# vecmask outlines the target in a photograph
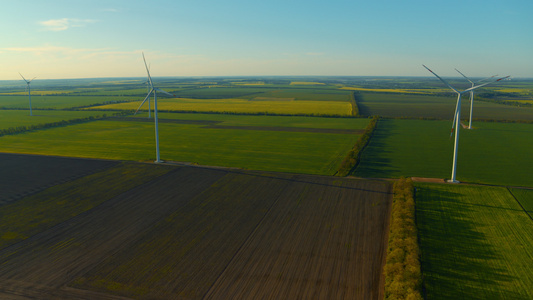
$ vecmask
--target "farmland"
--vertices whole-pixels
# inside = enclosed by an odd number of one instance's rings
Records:
[[[45,109],[65,109],[89,106],[97,104],[101,104],[137,100],[140,96],[136,97],[110,96],[74,96],[70,95],[58,96],[40,96],[32,95],[32,107],[34,110]],[[28,95],[23,96],[0,96],[0,108],[19,109],[29,109]]]
[[[183,113],[182,113],[160,113],[158,118],[169,120],[184,120],[195,122],[199,122],[206,121],[211,123],[215,123],[221,126],[244,126],[242,127],[252,126],[283,127],[288,128],[293,127],[298,128],[321,129],[356,130],[363,130],[367,125],[370,120],[363,118],[335,118],[313,117],[291,116],[259,116],[220,114]],[[148,116],[147,111],[136,115],[137,118],[145,118]]]
[[[453,149],[453,139],[449,138],[451,126],[451,121],[435,121],[383,119],[380,123],[368,146],[362,155],[361,163],[354,173],[357,177],[393,177],[407,176],[441,178],[450,178]],[[533,178],[529,175],[533,167],[533,160],[531,156],[533,128],[532,124],[506,123],[474,122],[475,130],[462,130],[461,133],[457,172],[458,181],[490,183],[494,184],[511,185],[533,186]]]
[[[422,269],[424,273],[427,299],[455,299],[459,298],[476,299],[532,299],[533,275],[531,261],[533,254],[533,228],[531,219],[506,188],[500,187],[425,184],[419,183],[417,187],[416,199],[417,223],[420,241]]]
[[[0,207],[2,216],[37,217],[51,225],[35,227],[38,231],[28,230],[20,221],[20,241],[0,247],[0,258],[3,262],[0,278],[0,296],[11,297],[114,299],[112,295],[141,298],[175,299],[228,298],[241,299],[265,296],[276,298],[375,298],[380,296],[381,272],[385,250],[385,235],[390,206],[390,186],[386,182],[300,175],[233,171],[213,169],[122,163],[84,177],[61,184]],[[108,186],[110,191],[104,198],[93,192]],[[35,207],[37,199],[48,199],[48,204]],[[1,226],[10,226],[9,218],[1,217]],[[123,184],[137,176],[142,183]],[[113,172],[122,172],[127,177],[113,176]]]
[[[525,211],[529,214],[532,219],[533,217],[533,190],[529,189],[525,189],[513,188],[509,190],[512,194],[520,204]]]
[[[158,99],[158,107],[161,111],[210,112],[256,113],[284,114],[295,115],[328,115],[351,116],[351,106],[349,102],[331,101],[313,101],[307,100],[293,101],[292,99],[286,100],[282,98],[256,101],[251,101],[244,99],[202,99],[181,98],[177,99]],[[112,104],[99,106],[91,109],[114,110],[133,110],[137,109],[140,103],[136,102],[130,102],[128,103]]]
[[[352,147],[359,135],[357,132],[343,131],[339,134],[324,133],[320,128],[296,131],[295,128],[260,128],[256,126],[210,127],[204,123],[196,124],[162,123],[160,127],[160,141],[161,155],[164,160],[184,161],[207,165],[227,166],[251,169],[333,175],[336,171],[346,152]],[[155,158],[153,123],[140,121],[96,121],[18,135],[2,137],[2,152],[23,153],[143,161],[149,161]],[[358,129],[366,127],[367,119],[355,119],[340,125],[352,125],[346,129]],[[257,123],[269,124],[269,117],[265,116]],[[341,127],[336,119],[331,119],[333,124],[328,127]],[[323,119],[318,123],[327,128],[328,119]],[[292,118],[293,122],[303,122],[306,120]],[[286,121],[285,126],[290,127],[290,121]]]
[[[457,98],[455,95],[446,96],[393,94],[383,93],[370,93],[366,92],[360,94],[358,103],[361,115],[379,115],[383,117],[435,118],[440,119],[450,119],[453,115]],[[473,118],[478,119],[507,120],[533,120],[533,107],[522,107],[506,105],[483,101],[478,101],[474,100],[474,113]],[[470,102],[468,96],[464,96],[462,102],[462,118],[467,120],[470,109]]]
[[[17,83],[0,87],[0,129],[38,125],[87,118],[83,121],[13,133],[0,137],[0,261],[0,298],[12,297],[102,299],[143,299],[368,298],[383,297],[382,269],[390,211],[390,186],[388,182],[324,176],[334,174],[371,119],[353,117],[358,110],[361,116],[382,115],[352,175],[365,178],[398,178],[403,176],[449,178],[451,170],[453,139],[449,138],[455,98],[438,80],[422,78],[292,77],[250,78],[157,78],[157,86],[175,94],[177,98],[158,98],[161,157],[167,163],[155,166],[154,121],[147,118],[147,104],[135,117],[131,113],[146,95],[145,79],[89,79],[46,82],[37,80],[32,100],[34,117],[29,117],[28,100]],[[524,262],[531,258],[533,198],[532,182],[533,108],[526,106],[531,99],[531,81],[519,80],[480,90],[474,108],[474,130],[461,130],[457,176],[463,185],[416,183],[416,218],[421,246],[423,282],[427,299],[464,298],[531,298],[532,272]],[[463,120],[468,115],[469,101],[463,100]],[[466,86],[463,80],[451,79],[452,85]],[[122,117],[89,118],[118,113]]]
[[[114,112],[102,111],[73,111],[51,110],[46,110],[34,111],[31,117],[28,110],[0,110],[0,129],[6,129],[12,127],[27,126],[43,124],[61,121],[64,120],[69,120],[85,118],[92,116],[101,116],[104,114],[108,114],[110,115]]]

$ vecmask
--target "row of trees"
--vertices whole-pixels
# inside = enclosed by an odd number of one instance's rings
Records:
[[[108,117],[105,113],[101,116],[99,115],[73,119],[47,123],[37,124],[25,126],[10,127],[5,129],[0,129],[0,136],[17,134],[29,131],[44,129],[64,126],[76,124],[98,120],[104,119]],[[122,116],[128,114],[123,112],[121,113],[114,113],[113,116]]]
[[[356,117],[360,117],[359,108],[357,104],[356,98],[359,98],[359,96],[354,90],[351,94],[350,105],[351,103],[351,116]]]
[[[423,299],[421,291],[422,283],[422,277],[419,257],[420,253],[417,237],[417,230],[415,222],[415,211],[414,190],[413,181],[409,178],[401,178],[394,183],[393,192],[394,192],[386,262],[384,269],[385,281],[385,299]]]
[[[347,155],[341,164],[338,171],[335,175],[338,176],[347,176],[356,166],[359,160],[361,153],[364,148],[368,143],[378,122],[379,116],[374,116],[367,126],[364,133],[356,142],[353,148],[349,151]]]

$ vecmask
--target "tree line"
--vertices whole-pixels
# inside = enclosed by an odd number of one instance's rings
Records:
[[[415,220],[414,186],[411,178],[401,178],[393,184],[393,199],[386,262],[384,267],[385,283],[385,300],[402,299],[422,300],[422,276],[420,264],[420,251],[417,238],[417,230]]]
[[[354,146],[348,153],[344,160],[342,162],[335,176],[347,176],[357,165],[359,161],[361,153],[364,148],[368,143],[375,129],[378,122],[379,116],[374,116],[365,129],[364,133],[359,138],[356,142]]]

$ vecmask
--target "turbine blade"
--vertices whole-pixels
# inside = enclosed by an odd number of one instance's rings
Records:
[[[176,95],[171,94],[159,88],[154,88],[155,90],[162,93],[167,95],[168,96],[172,97],[176,97]]]
[[[458,90],[453,87],[447,82],[431,70],[427,67],[428,66],[423,65],[425,68],[438,78],[444,83],[451,89],[457,93],[461,93]]]
[[[507,76],[500,78],[494,81],[493,81],[479,85],[472,87],[463,91],[462,93],[469,91],[471,91],[484,86],[497,82],[510,77],[511,76]]]
[[[450,135],[450,139],[451,138],[453,134],[453,130],[456,128],[454,127],[458,125],[456,124],[457,118],[457,111],[459,108],[459,101],[457,101],[455,110],[454,114],[454,118],[452,124],[452,130]]]
[[[29,83],[30,83],[37,77],[35,77],[28,82]]]
[[[455,70],[465,78],[471,83],[473,84],[475,83],[470,80],[470,79],[457,69],[455,67]]]
[[[19,74],[23,79],[27,84],[28,82],[24,77],[23,75],[19,73]]]
[[[498,74],[494,75],[490,77],[485,78],[478,81],[476,82],[480,82],[488,80],[493,78],[499,75],[496,75]]]
[[[153,85],[149,70],[149,69],[146,62],[144,54],[144,52],[142,52],[143,59],[147,73],[149,82],[152,89],[153,89]]]
[[[154,89],[151,89],[150,91],[142,102],[141,104],[135,112],[134,115],[138,114],[137,113],[148,99],[151,97],[152,92],[154,92]]]

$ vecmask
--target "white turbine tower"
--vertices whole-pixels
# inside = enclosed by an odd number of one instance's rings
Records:
[[[455,136],[454,147],[453,162],[451,178],[448,182],[455,183],[460,183],[456,179],[457,153],[458,151],[459,133],[460,124],[461,102],[461,98],[462,94],[469,92],[473,90],[489,84],[495,82],[502,80],[510,76],[503,77],[491,82],[486,83],[472,87],[462,91],[456,89],[443,79],[427,67],[424,64],[423,66],[457,94],[458,95],[454,117],[454,123],[452,126],[452,133],[454,124],[455,125]]]
[[[161,89],[154,87],[145,58],[143,52],[143,60],[146,68],[150,90],[145,98],[135,113],[136,114],[146,101],[150,99],[152,92],[154,96],[154,110],[155,130],[156,152],[156,163],[161,163],[160,157],[159,146],[159,142],[158,121],[157,98],[157,92],[160,92],[169,96],[174,97],[176,96]]]
[[[469,125],[468,129],[472,129],[472,124],[473,106],[474,92],[472,89],[470,92],[470,110]],[[475,83],[477,83],[491,79],[497,76],[498,75],[494,75],[490,77],[482,79],[476,82],[471,81],[470,79],[457,69],[455,69],[455,70],[471,83],[473,88],[475,85]]]
[[[19,74],[26,83],[27,85],[26,89],[28,92],[29,100],[30,116],[34,116],[32,114],[31,95],[31,89],[30,84],[36,77],[30,80],[29,81],[24,78],[22,74],[19,73]]]

